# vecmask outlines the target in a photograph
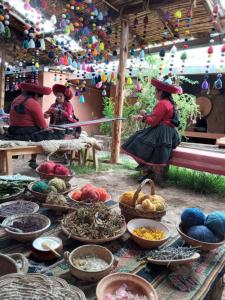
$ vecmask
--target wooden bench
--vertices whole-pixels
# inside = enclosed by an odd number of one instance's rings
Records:
[[[185,147],[180,146],[174,150],[173,153],[173,157],[170,163],[170,164],[175,166],[187,168],[199,171],[208,172],[214,174],[221,175],[225,175],[225,150],[224,152],[220,151],[210,151]]]
[[[193,138],[206,139],[215,140],[215,144],[216,142],[216,140],[222,137],[224,137],[224,133],[218,133],[202,132],[190,131],[186,131],[184,134],[185,137],[189,138]]]
[[[13,156],[37,154],[43,154],[44,152],[41,146],[19,146],[15,147],[5,148],[0,148],[0,175],[5,174],[9,175],[13,175]],[[97,150],[95,147],[89,147],[84,150],[84,159],[82,159],[82,150],[75,151],[71,151],[70,162],[77,161],[78,161],[78,164],[82,165],[86,165],[89,163],[87,162],[92,162],[95,168],[96,171],[98,167]],[[92,160],[90,157],[90,150],[92,150]]]

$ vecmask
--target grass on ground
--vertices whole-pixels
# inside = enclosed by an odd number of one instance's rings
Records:
[[[202,194],[216,194],[220,196],[225,196],[225,177],[197,171],[171,166],[169,170],[169,186],[174,187],[179,187],[183,188]],[[139,172],[135,172],[134,169],[137,165],[136,163],[128,159],[121,159],[120,164],[115,165],[104,162],[110,160],[110,156],[106,156],[99,159],[99,165],[98,172],[103,172],[128,170],[133,171],[128,175],[137,178],[140,176]],[[96,172],[92,165],[85,166],[73,165],[72,168],[77,175],[89,174],[90,175]]]

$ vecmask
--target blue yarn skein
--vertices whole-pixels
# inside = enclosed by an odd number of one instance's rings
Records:
[[[214,211],[214,212],[208,214],[208,215],[205,220],[205,226],[206,226],[215,234],[221,237],[221,239],[224,239],[225,237],[225,214],[222,212],[218,211]]]
[[[197,225],[204,225],[205,219],[205,214],[198,208],[187,208],[182,212],[181,216],[181,220],[182,226],[189,228],[189,227]]]
[[[214,243],[218,242],[218,240],[217,238],[211,230],[207,227],[203,225],[196,225],[198,226],[193,226],[188,229],[187,234],[190,237],[199,241],[205,242],[208,243]]]

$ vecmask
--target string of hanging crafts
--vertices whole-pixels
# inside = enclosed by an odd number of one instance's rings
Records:
[[[145,42],[147,32],[148,18],[148,16],[146,15],[143,20],[143,33],[142,38],[143,36],[142,44],[140,46],[141,50],[139,56],[139,57],[142,63],[144,61],[145,57],[145,46],[146,40]]]
[[[10,22],[9,6],[7,2],[4,2],[3,4],[3,0],[0,0],[0,34],[6,39],[10,39],[11,37],[11,31],[9,26]]]
[[[175,74],[173,73],[175,72],[174,67],[174,62],[177,51],[176,43],[174,42],[172,47],[170,51],[170,57],[168,71],[168,76],[172,78]]]

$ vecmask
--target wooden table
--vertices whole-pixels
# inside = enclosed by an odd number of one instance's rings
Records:
[[[0,174],[2,175],[6,170],[6,174],[11,175],[13,175],[13,156],[22,155],[41,154],[43,153],[43,150],[41,146],[25,146],[27,147],[22,146],[18,146],[16,147],[4,148],[0,148]]]

